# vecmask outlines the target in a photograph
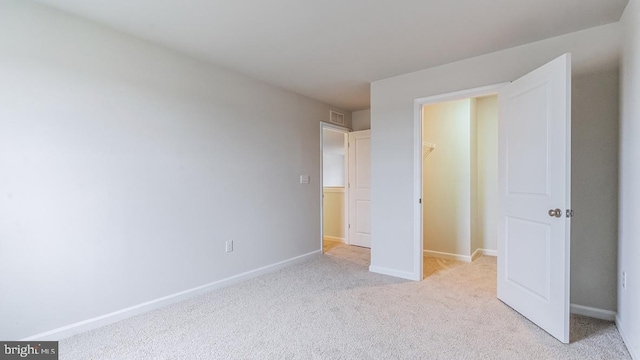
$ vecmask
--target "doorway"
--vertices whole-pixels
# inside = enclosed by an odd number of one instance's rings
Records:
[[[414,257],[416,274],[420,279],[423,273],[422,162],[422,111],[424,105],[498,93],[499,120],[498,125],[498,177],[497,298],[562,342],[569,343],[569,287],[571,208],[571,55],[565,54],[509,83],[429,97],[415,100],[414,187],[417,201],[414,206]]]
[[[497,94],[483,96],[423,105],[422,110],[422,195],[423,207],[422,222],[423,254],[423,278],[450,270],[465,263],[469,263],[483,255],[497,256],[498,200],[498,103]]]
[[[321,126],[321,208],[321,246],[323,253],[344,244],[348,244],[348,167],[349,163],[348,152],[348,129],[324,123]]]
[[[424,222],[425,216],[423,212],[426,203],[429,199],[424,198],[423,192],[424,188],[424,165],[428,163],[444,152],[446,145],[442,143],[438,144],[434,139],[429,139],[423,135],[423,126],[424,108],[428,106],[478,98],[497,96],[499,89],[503,88],[507,83],[501,83],[493,85],[423,98],[415,100],[414,105],[415,118],[414,123],[414,153],[416,157],[414,163],[414,187],[415,195],[418,200],[414,207],[414,260],[417,265],[416,272],[420,279],[424,279],[425,271],[425,266],[424,262],[425,256],[439,255],[439,258],[445,258],[447,251],[439,250],[440,254],[428,251],[434,251],[425,246],[425,237]],[[466,262],[471,260],[473,254],[469,252],[462,258],[455,256],[447,258],[453,261],[462,260]],[[470,152],[471,144],[471,138],[468,134],[467,146]],[[467,172],[471,174],[471,164],[469,159],[469,166]],[[498,255],[487,250],[486,255]],[[471,183],[469,183],[469,203],[471,200],[470,195]],[[469,128],[471,123],[469,118]],[[437,206],[436,202],[432,203]]]

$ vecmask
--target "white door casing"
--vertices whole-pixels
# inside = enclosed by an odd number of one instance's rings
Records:
[[[499,173],[500,207],[498,238],[498,298],[562,342],[569,343],[569,313],[570,220],[566,211],[570,208],[571,122],[571,65],[570,54],[565,54],[504,87],[499,92]],[[549,211],[559,209],[560,217]]]
[[[371,243],[371,201],[370,194],[371,172],[370,130],[349,132],[349,147],[348,145],[349,157],[348,195],[349,201],[349,244],[369,248]]]

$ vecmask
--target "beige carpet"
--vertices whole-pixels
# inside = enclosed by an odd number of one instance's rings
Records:
[[[441,275],[454,269],[457,267],[466,264],[463,262],[433,257],[424,257],[423,266],[423,278],[425,279],[431,276],[439,274]]]
[[[564,346],[495,298],[496,263],[494,258],[484,257],[471,264],[460,264],[445,271],[437,271],[421,282],[410,282],[368,272],[369,251],[363,248],[340,246],[312,260],[177,304],[60,341],[60,359],[631,359],[613,323],[576,316],[572,318],[572,343]]]
[[[338,241],[339,240],[334,240],[325,237],[323,240],[323,252],[325,253],[331,250],[336,247],[344,245],[344,242]]]

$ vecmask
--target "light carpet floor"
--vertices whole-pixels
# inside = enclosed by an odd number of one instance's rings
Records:
[[[369,250],[356,247],[339,246],[322,256],[248,281],[60,341],[60,359],[511,359],[631,359],[613,323],[573,315],[571,322],[571,345],[562,344],[496,299],[496,258],[483,257],[470,264],[464,264],[433,273],[422,282],[411,282],[368,272]]]
[[[324,238],[323,241],[323,252],[325,253],[331,251],[333,248],[344,245],[344,243],[340,241],[331,239],[329,238]]]
[[[441,275],[454,269],[465,264],[464,262],[433,257],[429,257],[425,256],[423,263],[423,280],[429,277],[437,274]]]

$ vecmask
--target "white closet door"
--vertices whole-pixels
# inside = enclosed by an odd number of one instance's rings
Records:
[[[570,143],[571,72],[570,55],[566,54],[502,88],[499,93],[499,170],[500,210],[498,237],[498,298],[565,344],[569,342],[569,299],[570,219],[566,211],[570,208]]]

